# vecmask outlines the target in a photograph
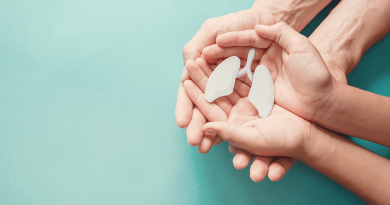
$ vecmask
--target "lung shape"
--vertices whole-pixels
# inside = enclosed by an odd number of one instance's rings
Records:
[[[271,75],[267,67],[263,65],[259,65],[255,70],[255,71],[251,88],[248,97],[251,103],[255,106],[259,113],[260,117],[264,118],[268,117],[272,109],[274,102],[274,87]]]
[[[206,87],[205,98],[208,102],[212,102],[216,99],[223,96],[230,95],[233,91],[234,86],[236,77],[240,67],[240,60],[237,56],[232,56],[223,61],[221,64],[216,67],[210,76],[207,83]]]
[[[239,77],[247,73],[248,77],[252,82],[251,90],[250,91],[248,97],[250,101],[255,107],[258,111],[260,117],[264,118],[268,117],[272,109],[274,102],[274,87],[271,75],[267,67],[263,65],[258,65],[253,76],[250,68],[255,55],[255,51],[252,47],[248,54],[247,62],[244,68],[239,72],[240,64],[240,59],[235,56],[230,57],[225,60],[218,66],[215,69],[210,76],[206,86],[205,98],[208,102],[212,102],[216,99],[223,96],[230,95],[233,91],[234,86],[235,82],[235,78]]]

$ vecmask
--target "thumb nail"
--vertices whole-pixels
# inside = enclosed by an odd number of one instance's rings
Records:
[[[217,134],[215,130],[208,128],[210,129],[208,129],[204,132],[212,134]]]

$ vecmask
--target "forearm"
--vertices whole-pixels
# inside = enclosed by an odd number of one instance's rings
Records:
[[[252,9],[265,9],[273,14],[278,22],[284,22],[296,30],[301,31],[317,14],[331,2],[331,0],[258,0],[253,4]]]
[[[354,143],[332,132],[313,124],[313,134],[316,135],[316,140],[309,155],[302,157],[301,161],[314,169],[335,181],[358,196],[366,202],[370,204],[387,204],[390,200],[390,196],[387,191],[390,190],[390,161],[365,149]]]
[[[366,91],[350,86],[339,83],[334,83],[334,92],[325,105],[316,114],[313,120],[316,123],[331,130],[363,139],[390,147],[390,98],[388,97],[382,96]]]
[[[336,6],[328,16],[312,34],[309,38],[313,44],[317,47],[328,66],[329,69],[338,73],[335,74],[349,74],[359,62],[363,54],[376,42],[385,36],[390,30],[390,14],[389,10],[390,6],[390,1],[376,0],[343,0]]]

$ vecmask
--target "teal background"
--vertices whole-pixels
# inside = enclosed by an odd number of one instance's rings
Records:
[[[268,178],[260,183],[253,183],[249,177],[249,169],[237,170],[232,166],[232,155],[228,152],[226,142],[214,147],[209,154],[203,155],[187,144],[184,130],[176,126],[174,114],[177,90],[182,69],[182,48],[192,37],[206,19],[250,8],[253,1],[239,1],[227,0],[209,1],[205,0],[193,1],[169,0],[164,1],[84,0],[34,0],[1,0],[0,5],[0,205],[13,204],[364,204],[357,196],[302,163],[297,163],[280,182],[271,182]],[[390,35],[368,50],[358,67],[348,76],[349,84],[383,95],[390,96],[390,49]],[[376,144],[351,138],[356,142],[385,157],[390,158],[390,149]],[[302,33],[309,35],[335,5],[337,0],[319,14]]]

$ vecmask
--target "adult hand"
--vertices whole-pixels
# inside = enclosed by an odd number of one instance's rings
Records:
[[[218,36],[217,43],[222,46],[257,46],[265,39],[272,40],[273,43],[261,59],[260,64],[266,65],[269,69],[274,82],[275,90],[275,103],[310,121],[314,118],[318,110],[332,99],[334,92],[334,84],[336,81],[332,76],[317,50],[307,38],[295,31],[284,23],[278,23],[271,26],[258,25],[255,29],[257,34],[253,32],[233,32]],[[204,49],[204,56],[208,57],[212,56],[216,53],[225,53],[232,48],[224,48],[214,45]],[[241,51],[246,48],[240,47]],[[242,39],[251,39],[250,41]]]
[[[311,112],[305,113],[307,107],[312,106],[311,104],[316,102],[318,98],[311,101],[309,97],[317,95],[316,90],[322,94],[327,94],[321,91],[322,87],[316,87],[316,84],[331,79],[330,74],[317,51],[310,43],[307,39],[288,27],[284,23],[280,23],[272,27],[274,33],[265,31],[265,36],[258,35],[258,30],[251,30],[227,33],[219,36],[216,41],[217,45],[208,46],[203,51],[203,56],[207,59],[220,59],[219,62],[223,59],[232,55],[245,55],[251,47],[261,47],[265,44],[269,44],[270,40],[275,42],[272,45],[262,57],[260,62],[269,68],[274,80],[275,88],[275,102],[279,103],[292,111],[297,111],[296,107],[298,107],[298,114],[302,114],[310,119]],[[250,86],[252,84],[245,74],[240,80]],[[290,51],[297,48],[301,48],[304,52],[296,54]],[[311,65],[312,71],[311,73],[306,72],[304,65]],[[286,49],[282,49],[279,43],[286,48],[290,46],[288,54]],[[283,39],[271,35],[283,34]],[[246,155],[247,159],[242,161],[247,161],[251,159],[252,155]],[[315,58],[304,56],[306,55],[315,55]],[[304,86],[315,90],[305,89]],[[307,62],[307,58],[312,61]],[[306,85],[305,83],[311,83]],[[342,76],[340,79],[343,80]]]
[[[215,44],[215,40],[218,35],[231,31],[237,31],[251,29],[257,24],[265,24],[269,25],[275,23],[276,21],[275,17],[266,9],[257,8],[242,11],[224,16],[207,20],[198,32],[188,44],[184,47],[183,52],[184,61],[185,63],[190,60],[194,60],[199,57],[201,57],[202,50],[207,46]],[[181,82],[178,92],[176,108],[175,113],[176,117],[176,121],[179,127],[187,127],[187,139],[190,145],[195,146],[200,146],[203,140],[196,140],[203,137],[201,129],[206,120],[202,115],[197,108],[193,108],[193,104],[186,94]],[[183,82],[189,78],[187,71],[184,68],[182,78]],[[205,153],[209,151],[209,149],[201,149],[198,147],[199,152]],[[219,144],[222,140],[215,138],[214,144]],[[215,64],[215,62],[210,61],[209,63]],[[209,144],[209,142],[205,142],[204,143]],[[209,140],[205,138],[206,141]]]

